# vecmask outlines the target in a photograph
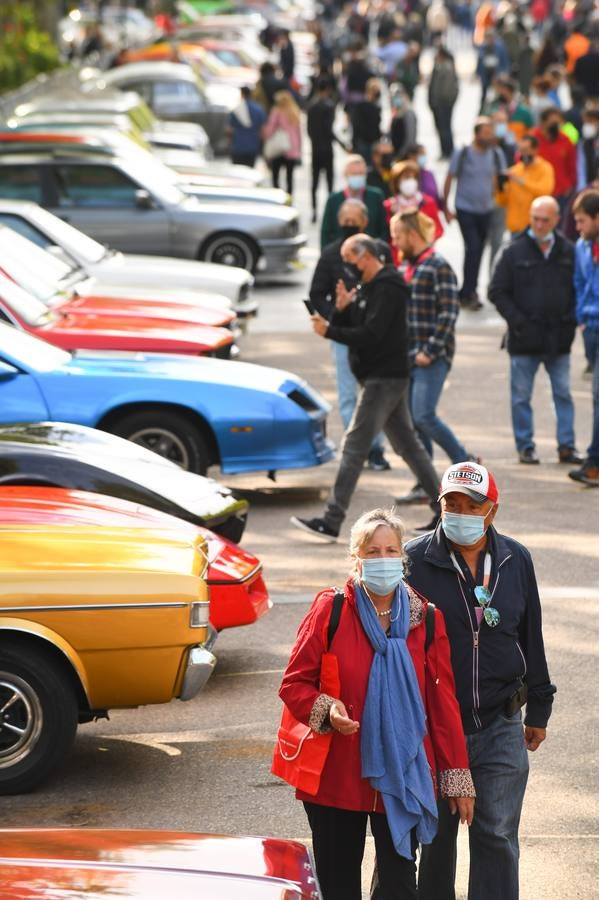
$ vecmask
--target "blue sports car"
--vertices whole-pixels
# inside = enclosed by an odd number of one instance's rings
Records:
[[[324,399],[305,382],[290,373],[273,368],[208,358],[153,354],[78,351],[73,355],[30,335],[0,323],[0,424],[48,419],[96,427],[127,438],[170,459],[186,469],[202,474],[212,465],[219,465],[224,473],[232,473],[309,467],[324,463],[333,457],[334,447],[326,437],[326,418],[329,408]]]

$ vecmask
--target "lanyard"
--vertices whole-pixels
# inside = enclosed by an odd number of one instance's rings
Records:
[[[483,569],[483,586],[487,588],[489,587],[492,561],[491,554],[488,550],[485,554]],[[464,575],[452,549],[450,555],[453,564],[459,575],[464,579]]]

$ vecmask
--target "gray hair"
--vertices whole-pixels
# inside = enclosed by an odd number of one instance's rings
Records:
[[[347,212],[353,212],[359,214],[361,218],[365,219],[365,221],[368,221],[368,207],[359,199],[350,197],[343,202],[339,209],[338,215],[338,219],[340,219],[342,215]]]
[[[351,563],[350,576],[357,580],[359,576],[357,561],[360,550],[372,539],[378,527],[387,526],[393,531],[397,538],[402,554],[405,570],[407,566],[407,558],[404,551],[404,543],[406,532],[403,522],[393,509],[376,508],[361,515],[351,528],[349,550]]]
[[[360,233],[347,238],[342,246],[359,256],[365,253],[378,259],[380,252],[376,240],[366,234]]]

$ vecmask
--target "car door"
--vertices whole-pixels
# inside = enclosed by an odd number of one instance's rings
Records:
[[[52,167],[55,190],[54,206],[47,206],[53,213],[97,240],[125,252],[170,255],[170,218],[167,210],[163,208],[155,198],[150,197],[147,207],[140,206],[139,193],[143,188],[119,168],[107,162],[86,161],[80,162],[56,161]]]
[[[27,421],[40,421],[49,417],[49,411],[36,380],[32,375],[15,367],[10,359],[3,357],[0,351],[0,423],[4,424]]]

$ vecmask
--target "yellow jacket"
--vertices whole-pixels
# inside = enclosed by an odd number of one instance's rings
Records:
[[[534,199],[546,195],[552,195],[554,188],[554,170],[552,165],[538,155],[533,162],[526,166],[520,160],[506,171],[514,177],[505,184],[503,191],[499,192],[496,197],[498,205],[506,207],[506,226],[509,231],[516,232],[524,230],[529,225],[529,210]],[[522,183],[513,179],[523,179]]]

